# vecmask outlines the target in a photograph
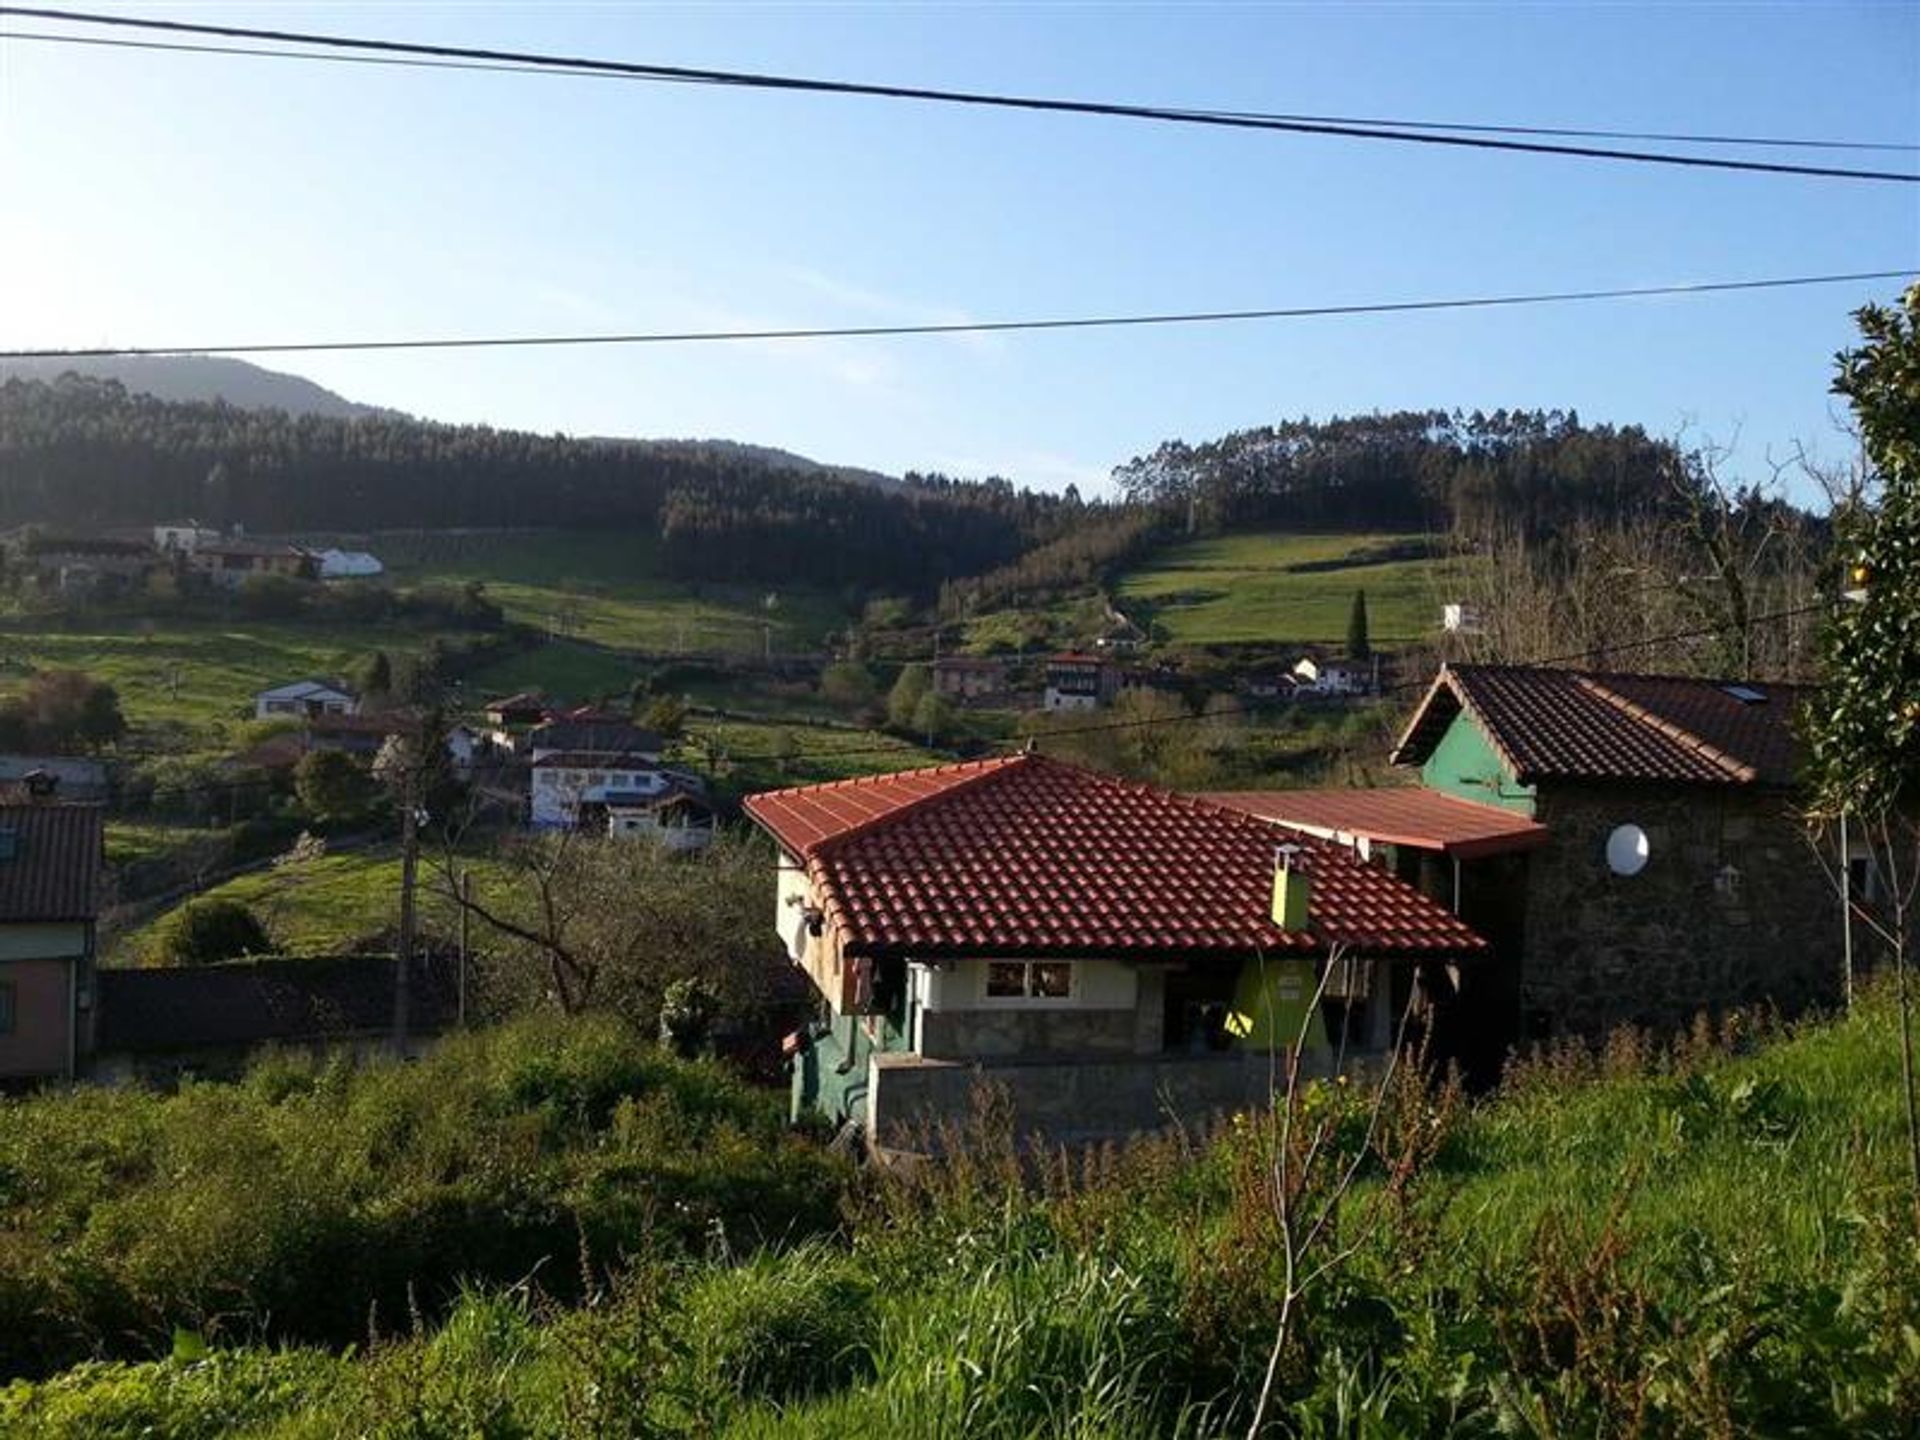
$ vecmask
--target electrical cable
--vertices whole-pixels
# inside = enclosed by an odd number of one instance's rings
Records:
[[[1909,184],[1920,183],[1920,174],[1556,143],[1472,134],[1262,117],[1249,113],[1204,111],[891,84],[844,81],[751,72],[618,61],[532,52],[394,41],[333,34],[186,22],[41,8],[3,6],[0,16],[416,57],[489,62],[756,89],[914,101],[983,108],[1134,119],[1166,123],[1636,163],[1713,170]]]
[[[95,347],[74,349],[32,348],[0,350],[0,361],[201,355],[241,355],[616,345],[654,345],[717,342],[787,341],[1127,328],[1510,308],[1538,305],[1747,292],[1908,279],[1920,272],[1910,267],[1844,273],[1440,299],[1247,309],[938,323],[804,328],[331,341]]]
[[[1785,137],[1416,120],[1267,111],[1161,106],[1140,106],[1180,117],[1206,117],[1480,134],[1609,140],[1709,146],[1893,153],[1920,153],[1920,143],[1794,138]],[[141,51],[250,57],[435,70],[447,70],[674,84],[675,77],[631,74],[553,64],[503,63],[352,54],[228,45],[183,43],[0,30],[0,39]],[[678,83],[713,84],[706,79],[689,79]]]

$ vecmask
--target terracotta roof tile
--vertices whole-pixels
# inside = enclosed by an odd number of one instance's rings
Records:
[[[93,920],[99,908],[100,877],[104,854],[104,807],[90,804],[32,803],[0,806],[0,923]]]
[[[895,953],[927,958],[965,954],[1146,958],[1233,957],[1285,950],[1317,952],[1344,941],[1378,954],[1464,953],[1484,948],[1482,939],[1435,902],[1339,845],[1301,837],[1295,863],[1313,879],[1312,921],[1308,933],[1286,933],[1269,920],[1276,837],[1269,826],[1232,810],[1031,754],[752,796],[746,810],[807,866],[851,954]]]
[[[1464,665],[1444,667],[1403,733],[1392,757],[1397,764],[1420,764],[1429,756],[1456,715],[1469,712],[1524,784],[1543,779],[1589,779],[1708,784],[1792,784],[1799,753],[1793,722],[1804,688],[1768,682],[1733,682],[1666,676],[1615,674],[1542,668]],[[1731,690],[1738,684],[1763,697],[1758,702],[1739,699]]]
[[[1517,812],[1413,786],[1401,788],[1215,792],[1201,798],[1282,826],[1436,851],[1464,860],[1533,848],[1545,842],[1549,830]]]

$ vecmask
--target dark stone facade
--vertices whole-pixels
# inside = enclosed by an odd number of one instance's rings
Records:
[[[1565,1033],[1599,1035],[1624,1024],[1668,1028],[1689,1024],[1694,1015],[1768,1003],[1789,1014],[1837,1000],[1843,984],[1839,900],[1788,797],[1779,792],[1715,787],[1589,785],[1562,782],[1540,784],[1535,817],[1553,832],[1549,845],[1529,856],[1519,993],[1521,1038]],[[1649,838],[1649,862],[1637,876],[1617,877],[1607,866],[1604,846],[1616,825],[1637,824]]]

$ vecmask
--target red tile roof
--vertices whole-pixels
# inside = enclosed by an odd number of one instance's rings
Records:
[[[1470,713],[1523,784],[1546,778],[1783,786],[1793,783],[1799,750],[1793,722],[1805,688],[1793,685],[1519,667],[1463,665],[1443,667],[1404,731],[1392,757],[1397,764],[1420,764],[1429,757],[1456,715]],[[1730,691],[1744,685],[1764,699],[1744,701]]]
[[[1281,951],[1316,953],[1345,942],[1379,955],[1455,954],[1483,950],[1485,941],[1438,904],[1337,844],[1301,837],[1295,862],[1314,882],[1310,930],[1291,934],[1271,924],[1271,878],[1277,844],[1269,825],[1221,807],[1030,754],[751,796],[746,811],[806,866],[849,954],[933,958],[982,955],[1153,959],[1236,958]]]
[[[1533,848],[1546,842],[1548,828],[1516,812],[1419,787],[1407,788],[1216,792],[1199,797],[1278,825],[1336,837],[1352,836],[1376,842],[1437,851],[1462,861]]]
[[[0,834],[11,833],[0,845],[0,923],[92,920],[98,912],[103,848],[104,809],[100,805],[45,803],[0,806]]]

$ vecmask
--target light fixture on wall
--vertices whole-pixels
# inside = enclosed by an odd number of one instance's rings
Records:
[[[1616,876],[1631,877],[1640,873],[1646,866],[1650,857],[1650,843],[1646,832],[1636,824],[1628,823],[1617,826],[1610,834],[1605,845],[1605,858],[1610,871]]]

